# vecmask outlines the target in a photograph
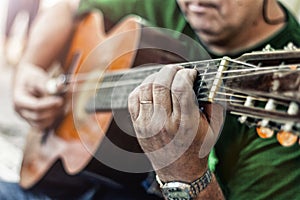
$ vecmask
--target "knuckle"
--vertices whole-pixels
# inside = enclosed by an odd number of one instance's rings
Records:
[[[151,91],[152,89],[152,83],[144,83],[142,84],[137,88],[141,91]]]
[[[167,91],[171,90],[169,89],[171,88],[167,88],[165,85],[159,84],[154,84],[153,87],[153,92],[155,93],[159,93]]]

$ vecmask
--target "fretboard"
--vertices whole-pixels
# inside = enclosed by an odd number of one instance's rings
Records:
[[[127,108],[129,94],[148,76],[154,73],[159,71],[164,65],[156,65],[154,66],[148,66],[133,68],[129,70],[116,71],[110,72],[105,73],[101,80],[97,83],[98,85],[96,86],[97,90],[93,98],[91,98],[86,107],[87,112],[104,111],[115,109],[120,109]],[[219,65],[220,65],[221,59],[217,59],[215,60],[192,62],[177,64],[185,68],[195,68],[198,72],[199,76],[195,82],[195,91],[202,99],[207,98],[209,94],[208,91],[212,88]]]

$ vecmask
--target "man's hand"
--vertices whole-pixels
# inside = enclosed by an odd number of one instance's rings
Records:
[[[60,96],[54,96],[49,95],[46,87],[49,77],[46,71],[39,67],[28,63],[20,63],[17,70],[14,81],[13,98],[15,109],[19,114],[22,117],[33,127],[42,130],[52,125],[57,117],[62,111],[63,102],[63,98]]]
[[[193,83],[198,73],[192,69],[183,69],[180,67],[166,66],[157,73],[148,77],[145,81],[130,94],[129,101],[129,111],[131,115],[134,127],[140,144],[152,163],[153,166],[160,178],[164,181],[180,180],[190,182],[203,175],[207,168],[207,160],[208,154],[216,141],[223,123],[223,109],[220,105],[210,104],[201,105],[205,114],[199,111],[199,106],[197,103],[193,89]]]

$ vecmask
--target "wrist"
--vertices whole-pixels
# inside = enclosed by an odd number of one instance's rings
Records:
[[[185,161],[175,162],[170,165],[169,166],[156,171],[156,173],[163,182],[168,182],[176,180],[180,180],[186,182],[191,182],[201,176],[207,171],[208,167],[208,160],[209,159],[206,158],[202,159],[190,159],[189,161]],[[194,161],[197,160],[196,162]],[[192,163],[190,162],[193,161]]]

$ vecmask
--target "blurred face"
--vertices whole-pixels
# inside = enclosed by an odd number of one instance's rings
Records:
[[[240,36],[242,32],[248,31],[247,29],[251,28],[257,24],[262,17],[262,6],[263,0],[177,0],[179,5],[186,16],[187,19],[192,27],[197,33],[203,42],[209,45],[211,43],[223,45],[227,43],[231,40],[235,39]]]

